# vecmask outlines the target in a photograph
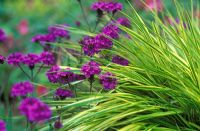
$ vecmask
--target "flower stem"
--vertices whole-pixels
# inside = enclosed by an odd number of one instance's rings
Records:
[[[19,63],[18,66],[25,75],[30,79],[31,79],[31,78],[24,70]]]
[[[84,19],[86,22],[88,26],[89,31],[91,31],[90,26],[85,13],[81,0],[77,0],[81,8],[83,15]]]
[[[35,79],[35,78],[40,72],[44,65],[43,63],[39,68],[35,75],[34,75],[33,79]]]

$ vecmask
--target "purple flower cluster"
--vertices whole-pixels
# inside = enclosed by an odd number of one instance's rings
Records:
[[[91,9],[93,10],[97,10],[95,11],[102,10],[100,11],[105,12],[110,13],[110,12],[114,14],[116,12],[122,10],[123,7],[121,3],[113,2],[96,2],[92,4]]]
[[[20,104],[19,108],[17,109],[19,109],[21,114],[26,116],[27,119],[31,122],[37,122],[46,120],[50,119],[50,118],[52,114],[52,113],[48,105],[47,105],[38,99],[36,98],[25,98]]]
[[[5,42],[7,38],[6,34],[5,33],[1,28],[0,30],[0,43],[3,42]]]
[[[120,65],[127,66],[128,66],[129,62],[129,61],[124,58],[120,56],[116,56],[118,55],[114,56],[112,59],[112,62]]]
[[[59,66],[55,65],[53,66],[47,71],[46,75],[49,81],[53,83],[57,83],[59,79],[59,75],[57,74],[61,71],[60,70]]]
[[[109,72],[106,73],[101,75],[100,78],[100,83],[103,85],[104,89],[108,90],[115,89],[115,88],[117,84],[117,79],[113,77],[115,76],[115,75]]]
[[[73,95],[72,91],[70,90],[59,88],[58,88],[55,93],[56,94],[54,94],[56,98],[63,100],[68,97],[72,97]]]
[[[11,96],[15,97],[19,96],[24,97],[28,95],[29,93],[33,93],[34,89],[33,85],[28,81],[24,81],[26,82],[20,82],[13,85],[11,91]]]
[[[23,58],[22,62],[26,65],[28,65],[30,69],[33,69],[36,63],[37,64],[41,62],[40,57],[39,55],[31,53],[28,54],[23,57]]]
[[[13,53],[8,56],[7,60],[8,64],[16,66],[20,64],[22,62],[23,58],[23,54],[18,52],[14,53]]]
[[[43,64],[47,65],[51,65],[55,64],[55,58],[53,54],[53,53],[45,51],[46,52],[42,52],[40,55],[40,59],[43,63]]]
[[[54,128],[57,129],[63,128],[62,127],[63,125],[60,120],[57,120],[54,124]]]
[[[63,71],[58,73],[59,78],[59,82],[63,84],[66,84],[70,82],[74,81],[74,73],[68,70],[67,71]]]
[[[51,65],[55,63],[55,59],[54,55],[50,52],[46,52],[48,51],[44,52],[40,53],[42,54],[38,54],[30,53],[26,55],[21,54],[23,53],[18,53],[18,52],[10,54],[7,59],[8,63],[8,64],[12,65],[16,65],[15,66],[20,64],[21,63],[22,63],[29,66],[30,69],[33,69],[35,65],[36,64],[41,63],[41,62],[46,65]]]
[[[3,64],[6,58],[4,56],[0,55],[0,64]]]
[[[100,74],[101,70],[99,66],[101,66],[99,64],[93,61],[91,61],[85,64],[81,67],[81,71],[85,76],[86,78],[90,78],[90,77],[95,75],[96,73],[96,75]]]
[[[121,17],[123,18],[118,18],[117,21],[117,23],[123,26],[127,27],[131,27],[131,24],[128,18],[125,18]]]
[[[91,37],[88,36],[84,37],[82,41],[80,43],[82,46],[82,48],[84,52],[84,54],[90,56],[90,57],[93,56],[100,51],[98,44],[95,40],[94,37]]]
[[[102,49],[108,49],[112,48],[113,43],[112,42],[110,39],[106,38],[106,36],[102,34],[97,34],[99,35],[96,35],[94,39],[95,39],[96,43],[98,44],[99,50]]]
[[[57,39],[59,37],[63,38],[70,39],[69,31],[62,29],[61,28],[61,27],[50,26],[48,29],[49,33],[54,35]]]
[[[6,131],[6,123],[2,120],[0,120],[0,131]]]
[[[61,28],[61,27],[50,26],[48,29],[48,33],[46,34],[38,34],[33,37],[31,41],[34,42],[41,43],[39,44],[44,44],[50,42],[55,42],[57,38],[63,38],[70,39],[69,31],[62,29]]]
[[[107,36],[114,39],[118,39],[119,38],[119,34],[120,30],[119,29],[116,25],[112,24],[109,24],[102,29],[102,33]]]
[[[38,34],[34,36],[31,41],[34,42],[44,44],[47,42],[55,42],[56,41],[56,37],[52,34]]]

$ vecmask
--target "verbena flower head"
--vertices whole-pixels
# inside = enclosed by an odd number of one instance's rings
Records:
[[[112,41],[107,38],[106,37],[106,36],[102,34],[97,34],[99,35],[96,35],[94,39],[95,39],[96,43],[100,50],[101,49],[108,49],[112,48],[113,43],[112,42]]]
[[[58,121],[55,121],[54,126],[55,129],[59,129],[63,127],[63,125],[61,121],[60,120],[56,120]]]
[[[23,54],[18,52],[17,52],[10,54],[7,59],[8,64],[12,65],[16,65],[15,66],[20,64],[22,62],[23,58]]]
[[[118,39],[119,37],[119,33],[120,31],[118,27],[117,26],[112,24],[109,24],[102,29],[102,33],[109,37],[110,37],[114,39]]]
[[[115,89],[115,88],[117,84],[117,79],[113,77],[115,76],[115,75],[109,72],[106,73],[101,75],[100,76],[100,81],[104,88],[104,89],[108,90]]]
[[[99,64],[93,61],[91,61],[85,64],[81,67],[81,71],[85,76],[86,78],[90,78],[90,77],[95,75],[96,73],[96,75],[100,74],[101,70],[99,66],[101,66]]]
[[[49,81],[53,83],[57,83],[59,79],[59,75],[58,75],[60,70],[59,66],[55,65],[53,66],[47,71],[46,76],[47,76]]]
[[[0,120],[0,131],[6,131],[6,123],[2,120]]]
[[[11,91],[11,96],[15,97],[19,96],[24,97],[31,93],[33,93],[34,89],[33,85],[28,81],[24,81],[26,82],[20,82],[13,85]]]
[[[39,34],[35,36],[34,36],[31,41],[34,42],[44,44],[48,42],[55,42],[56,41],[56,37],[52,34]]]
[[[47,65],[51,65],[55,64],[55,58],[53,54],[53,53],[45,51],[40,54],[40,59],[42,63],[43,61],[43,64]]]
[[[84,54],[90,56],[90,57],[93,56],[100,51],[99,47],[94,38],[92,37],[84,37],[84,39],[80,42],[83,48]]]
[[[54,93],[55,97],[60,99],[63,100],[68,97],[72,97],[73,95],[72,91],[70,90],[59,88],[58,88],[55,93],[55,95]]]
[[[58,77],[60,78],[58,78],[60,83],[65,84],[69,83],[70,82],[74,81],[74,73],[69,70],[71,69],[66,70],[68,71],[63,71],[58,73]]]
[[[6,59],[4,56],[0,55],[0,64],[3,64]]]
[[[77,27],[81,26],[81,22],[79,21],[75,21],[75,23]]]
[[[50,119],[50,118],[52,114],[52,113],[49,106],[44,103],[38,99],[36,98],[25,98],[20,104],[18,110],[19,108],[20,113],[25,116],[26,116],[27,119],[31,122],[37,122],[46,120]]]
[[[112,13],[114,14],[115,13],[118,11],[122,10],[123,7],[121,3],[115,2],[96,2],[92,4],[91,9],[94,10],[98,11],[99,10],[103,12]]]
[[[30,69],[33,69],[35,65],[36,64],[41,62],[40,59],[39,55],[31,53],[28,53],[30,54],[25,55],[23,59],[23,63],[29,66]]]
[[[123,26],[130,27],[131,27],[131,26],[130,22],[128,18],[125,18],[121,17],[123,18],[118,18],[117,21],[117,23]]]
[[[120,65],[127,66],[129,63],[129,61],[122,57],[118,56],[114,56],[112,59],[112,62]]]
[[[48,29],[49,33],[53,35],[57,38],[59,37],[69,39],[70,38],[69,31],[65,30],[66,29],[61,29],[61,27],[50,26]]]
[[[7,38],[6,34],[5,33],[1,28],[0,30],[0,43],[3,42],[5,42]]]

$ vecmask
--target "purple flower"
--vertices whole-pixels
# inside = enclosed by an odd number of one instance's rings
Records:
[[[98,11],[99,10],[103,12],[107,12],[108,13],[112,12],[113,14],[117,12],[118,11],[122,10],[122,4],[121,3],[113,2],[96,2],[92,4],[91,9],[94,10]]]
[[[84,54],[89,56],[91,56],[89,57],[94,56],[94,54],[98,53],[100,50],[98,44],[97,44],[95,39],[92,37],[84,37],[84,39],[79,43],[81,44],[83,48]]]
[[[24,97],[28,95],[29,93],[33,93],[34,89],[33,85],[28,81],[24,81],[26,82],[20,82],[13,85],[11,91],[11,96],[15,97],[18,96]]]
[[[6,131],[6,123],[2,120],[0,120],[0,131]]]
[[[83,80],[85,79],[85,76],[83,75],[78,74],[74,74],[74,81]]]
[[[8,64],[12,65],[16,65],[15,66],[20,64],[22,62],[23,58],[23,54],[18,52],[14,53],[13,53],[8,56],[7,60]]]
[[[107,38],[105,38],[107,37],[102,34],[97,34],[99,35],[95,36],[95,38],[94,38],[96,42],[99,47],[99,49],[108,49],[112,48],[112,44],[113,45],[112,41]]]
[[[117,23],[123,26],[130,27],[131,27],[131,26],[130,22],[128,18],[118,18],[117,21]]]
[[[48,42],[55,42],[56,41],[56,37],[52,34],[39,34],[35,36],[34,36],[31,41],[34,42],[41,43],[39,44],[44,44]]]
[[[115,89],[115,88],[117,84],[117,79],[113,77],[115,76],[115,75],[109,72],[106,73],[101,75],[100,76],[100,83],[103,85],[104,89],[108,90]]]
[[[47,65],[51,65],[55,64],[55,58],[53,54],[53,53],[45,51],[46,52],[42,52],[40,55],[40,59],[43,63],[43,64]]]
[[[59,78],[59,82],[63,84],[66,84],[70,82],[74,81],[74,73],[69,71],[62,71],[64,72],[59,72],[58,74]]]
[[[119,37],[119,33],[120,31],[118,27],[112,24],[109,24],[102,29],[102,33],[109,37],[110,37],[114,39],[118,39]]]
[[[54,93],[55,97],[60,99],[63,100],[68,97],[72,97],[73,95],[72,91],[70,90],[59,88],[58,88],[55,93],[55,95]]]
[[[6,58],[4,56],[0,55],[0,64],[3,64]]]
[[[112,59],[112,62],[120,65],[127,66],[129,63],[130,62],[122,57],[118,56],[114,56]]]
[[[38,99],[36,98],[25,98],[20,104],[18,110],[19,108],[20,113],[25,116],[26,116],[27,119],[31,122],[37,122],[46,120],[50,119],[50,118],[52,114],[52,113],[48,105],[47,105]]]
[[[6,34],[5,33],[1,28],[0,31],[0,42],[5,42],[7,38]]]
[[[75,21],[75,23],[77,27],[81,26],[81,22],[79,21]]]
[[[81,67],[81,71],[85,76],[86,78],[90,78],[90,77],[95,75],[96,73],[97,75],[100,74],[101,70],[99,66],[101,66],[99,64],[93,61],[91,61],[85,64]]]
[[[70,38],[69,31],[65,30],[66,29],[61,29],[61,27],[50,26],[48,29],[49,33],[53,35],[57,38],[58,37],[69,39]]]
[[[56,66],[52,66],[51,69],[48,70],[46,74],[46,76],[47,76],[49,81],[53,83],[57,83],[59,79],[59,75],[58,74],[60,70],[59,66],[55,65]]]
[[[41,62],[40,59],[39,55],[31,53],[27,54],[25,57],[24,55],[23,62],[24,64],[28,65],[30,69],[33,69],[35,65],[36,64]]]
[[[54,124],[54,128],[57,129],[63,128],[61,127],[63,126],[60,120],[57,120]]]

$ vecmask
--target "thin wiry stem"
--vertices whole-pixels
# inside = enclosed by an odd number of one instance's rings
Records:
[[[31,80],[31,78],[24,70],[19,63],[18,65],[17,65],[26,76]]]
[[[86,22],[88,26],[89,31],[91,31],[89,23],[87,19],[87,17],[84,10],[81,0],[77,0],[81,8],[84,19]]]

